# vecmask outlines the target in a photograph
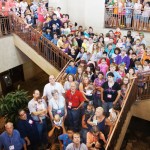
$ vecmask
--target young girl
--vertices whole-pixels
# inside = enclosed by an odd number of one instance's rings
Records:
[[[98,50],[97,44],[93,44],[93,47],[91,56],[90,60],[94,62],[98,61],[97,60],[97,56]]]
[[[130,48],[127,53],[130,59],[132,58],[133,50],[134,49]]]
[[[71,49],[69,56],[70,55],[75,61],[76,57],[76,47],[74,45]]]
[[[145,44],[141,44],[140,43],[139,48],[136,53],[137,55],[137,59],[140,61],[145,51]]]
[[[107,70],[108,72],[108,68],[109,68],[106,61],[106,58],[102,58],[101,61],[101,62],[98,66],[100,67],[100,71],[102,71],[105,77]]]
[[[118,72],[122,78],[126,75],[125,70],[125,64],[121,64],[117,67],[119,68]]]
[[[121,48],[123,48],[123,43],[122,39],[118,39],[116,46],[116,47]]]
[[[120,105],[122,105],[126,97],[126,95],[130,85],[129,84],[129,78],[127,76],[123,78],[123,82],[121,86],[121,92],[120,101]]]
[[[94,73],[88,65],[84,73],[85,76],[86,74],[91,82],[91,78]]]
[[[63,46],[62,36],[60,36],[57,43],[57,47],[60,48]]]
[[[136,78],[135,70],[132,68],[131,67],[126,75],[130,80],[134,78]]]
[[[113,54],[112,55],[113,61],[115,64],[115,60],[117,56],[118,55],[119,55],[121,51],[120,48],[116,47]]]
[[[76,64],[78,64],[78,63],[82,57],[85,51],[85,48],[83,47],[82,46],[77,56],[75,62],[76,60]]]
[[[83,67],[79,66],[77,70],[77,73],[75,75],[75,82],[76,80],[79,84],[80,83],[82,82],[83,72]]]

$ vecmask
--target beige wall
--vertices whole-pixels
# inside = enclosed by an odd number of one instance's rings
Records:
[[[26,81],[32,78],[38,74],[38,73],[42,72],[42,69],[37,66],[34,62],[30,61],[27,62],[23,64],[24,77],[25,81]]]
[[[28,61],[29,60],[27,56],[26,56],[20,51],[16,48],[13,41],[13,37],[12,36],[8,36],[6,37],[0,38],[0,73],[15,67],[24,63]]]

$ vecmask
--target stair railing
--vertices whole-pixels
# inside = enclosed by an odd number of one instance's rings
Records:
[[[114,148],[116,144],[118,139],[123,126],[125,120],[127,116],[127,114],[129,111],[132,105],[135,101],[137,97],[137,79],[132,79],[134,80],[131,80],[130,86],[127,92],[127,94],[123,104],[120,112],[115,124],[112,132],[111,135],[108,140],[107,144],[105,148],[105,150],[114,150]]]
[[[65,53],[55,45],[49,40],[42,35],[42,33],[32,27],[27,27],[23,19],[18,16],[14,14],[11,14],[7,17],[6,18],[9,23],[9,32],[13,33],[17,35],[25,42],[31,47],[40,55],[53,65],[56,69],[57,68],[60,72],[68,62],[69,61],[73,59],[69,56],[69,55]],[[3,20],[2,22],[4,22]]]

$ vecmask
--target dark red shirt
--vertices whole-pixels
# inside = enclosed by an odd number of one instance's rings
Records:
[[[68,90],[66,93],[66,98],[68,107],[71,108],[76,108],[85,100],[82,93],[80,91],[76,90],[74,94],[71,93],[71,90]]]

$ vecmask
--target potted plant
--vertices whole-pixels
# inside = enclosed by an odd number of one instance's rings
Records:
[[[23,90],[21,90],[18,88],[15,92],[11,92],[6,95],[5,98],[3,95],[0,99],[0,117],[4,117],[6,120],[6,122],[9,121],[14,123],[15,125],[18,119],[18,110],[21,109],[27,109],[27,105],[29,100],[28,92]]]

